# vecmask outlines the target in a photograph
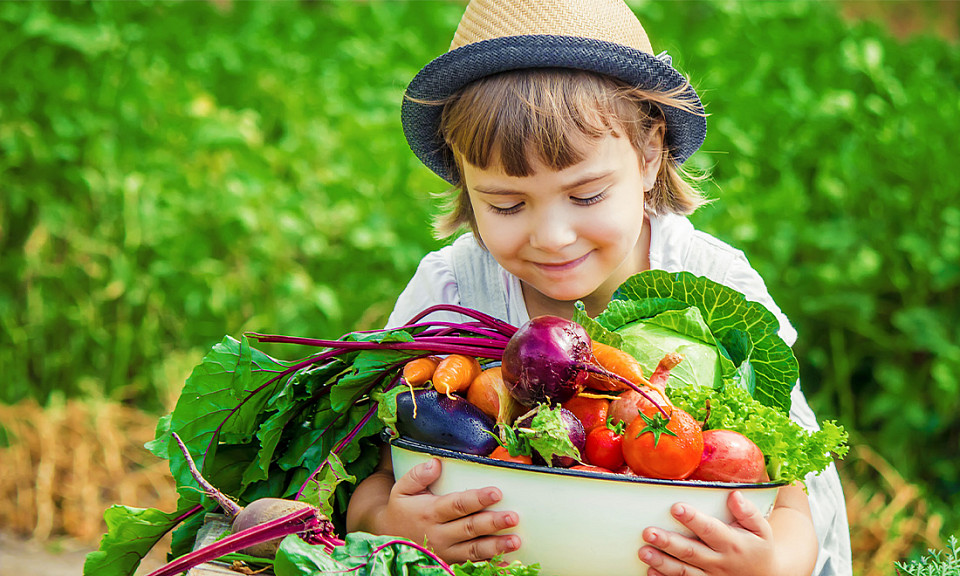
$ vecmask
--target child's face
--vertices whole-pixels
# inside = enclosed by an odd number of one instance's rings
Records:
[[[648,159],[643,170],[636,150],[626,138],[611,135],[584,145],[585,160],[557,172],[537,161],[533,161],[534,173],[525,177],[508,176],[498,164],[483,170],[464,161],[463,176],[473,209],[478,232],[491,255],[507,270],[521,279],[528,308],[539,310],[559,309],[558,305],[581,299],[593,313],[603,308],[616,288],[624,279],[648,267],[648,240],[644,235],[644,191],[652,187],[658,168],[659,138],[643,156]]]

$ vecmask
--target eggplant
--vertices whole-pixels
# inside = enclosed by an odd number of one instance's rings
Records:
[[[494,432],[495,421],[470,402],[459,396],[449,397],[431,389],[401,392],[397,397],[397,429],[401,435],[435,446],[465,453],[484,456],[489,455],[498,445]],[[416,417],[414,417],[414,396],[416,404]]]

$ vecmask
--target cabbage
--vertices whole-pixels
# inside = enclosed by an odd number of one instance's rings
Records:
[[[633,276],[620,286],[606,309],[592,320],[579,303],[574,320],[584,326],[593,339],[623,349],[638,359],[648,375],[666,353],[677,352],[684,356],[684,361],[671,371],[670,386],[704,386],[720,390],[727,386],[736,386],[745,390],[760,403],[787,413],[790,406],[790,392],[799,377],[798,363],[790,348],[778,335],[779,323],[774,315],[761,304],[747,300],[742,293],[715,282],[686,272],[672,273],[660,270],[651,270]]]

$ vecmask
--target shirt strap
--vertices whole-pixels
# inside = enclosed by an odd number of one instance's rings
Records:
[[[452,268],[459,292],[461,305],[503,319],[508,317],[507,304],[500,273],[500,267],[488,252],[478,245],[472,234],[467,233],[458,238],[452,246]]]

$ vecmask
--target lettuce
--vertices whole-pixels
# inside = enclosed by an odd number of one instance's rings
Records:
[[[705,421],[705,429],[725,429],[739,432],[757,444],[765,456],[767,471],[773,481],[791,482],[802,481],[809,473],[820,473],[830,465],[834,455],[842,458],[848,452],[848,433],[833,421],[823,421],[817,431],[808,431],[779,410],[761,404],[755,400],[742,388],[728,387],[721,390],[707,387],[669,387],[668,395],[674,404],[686,411],[699,421]]]

